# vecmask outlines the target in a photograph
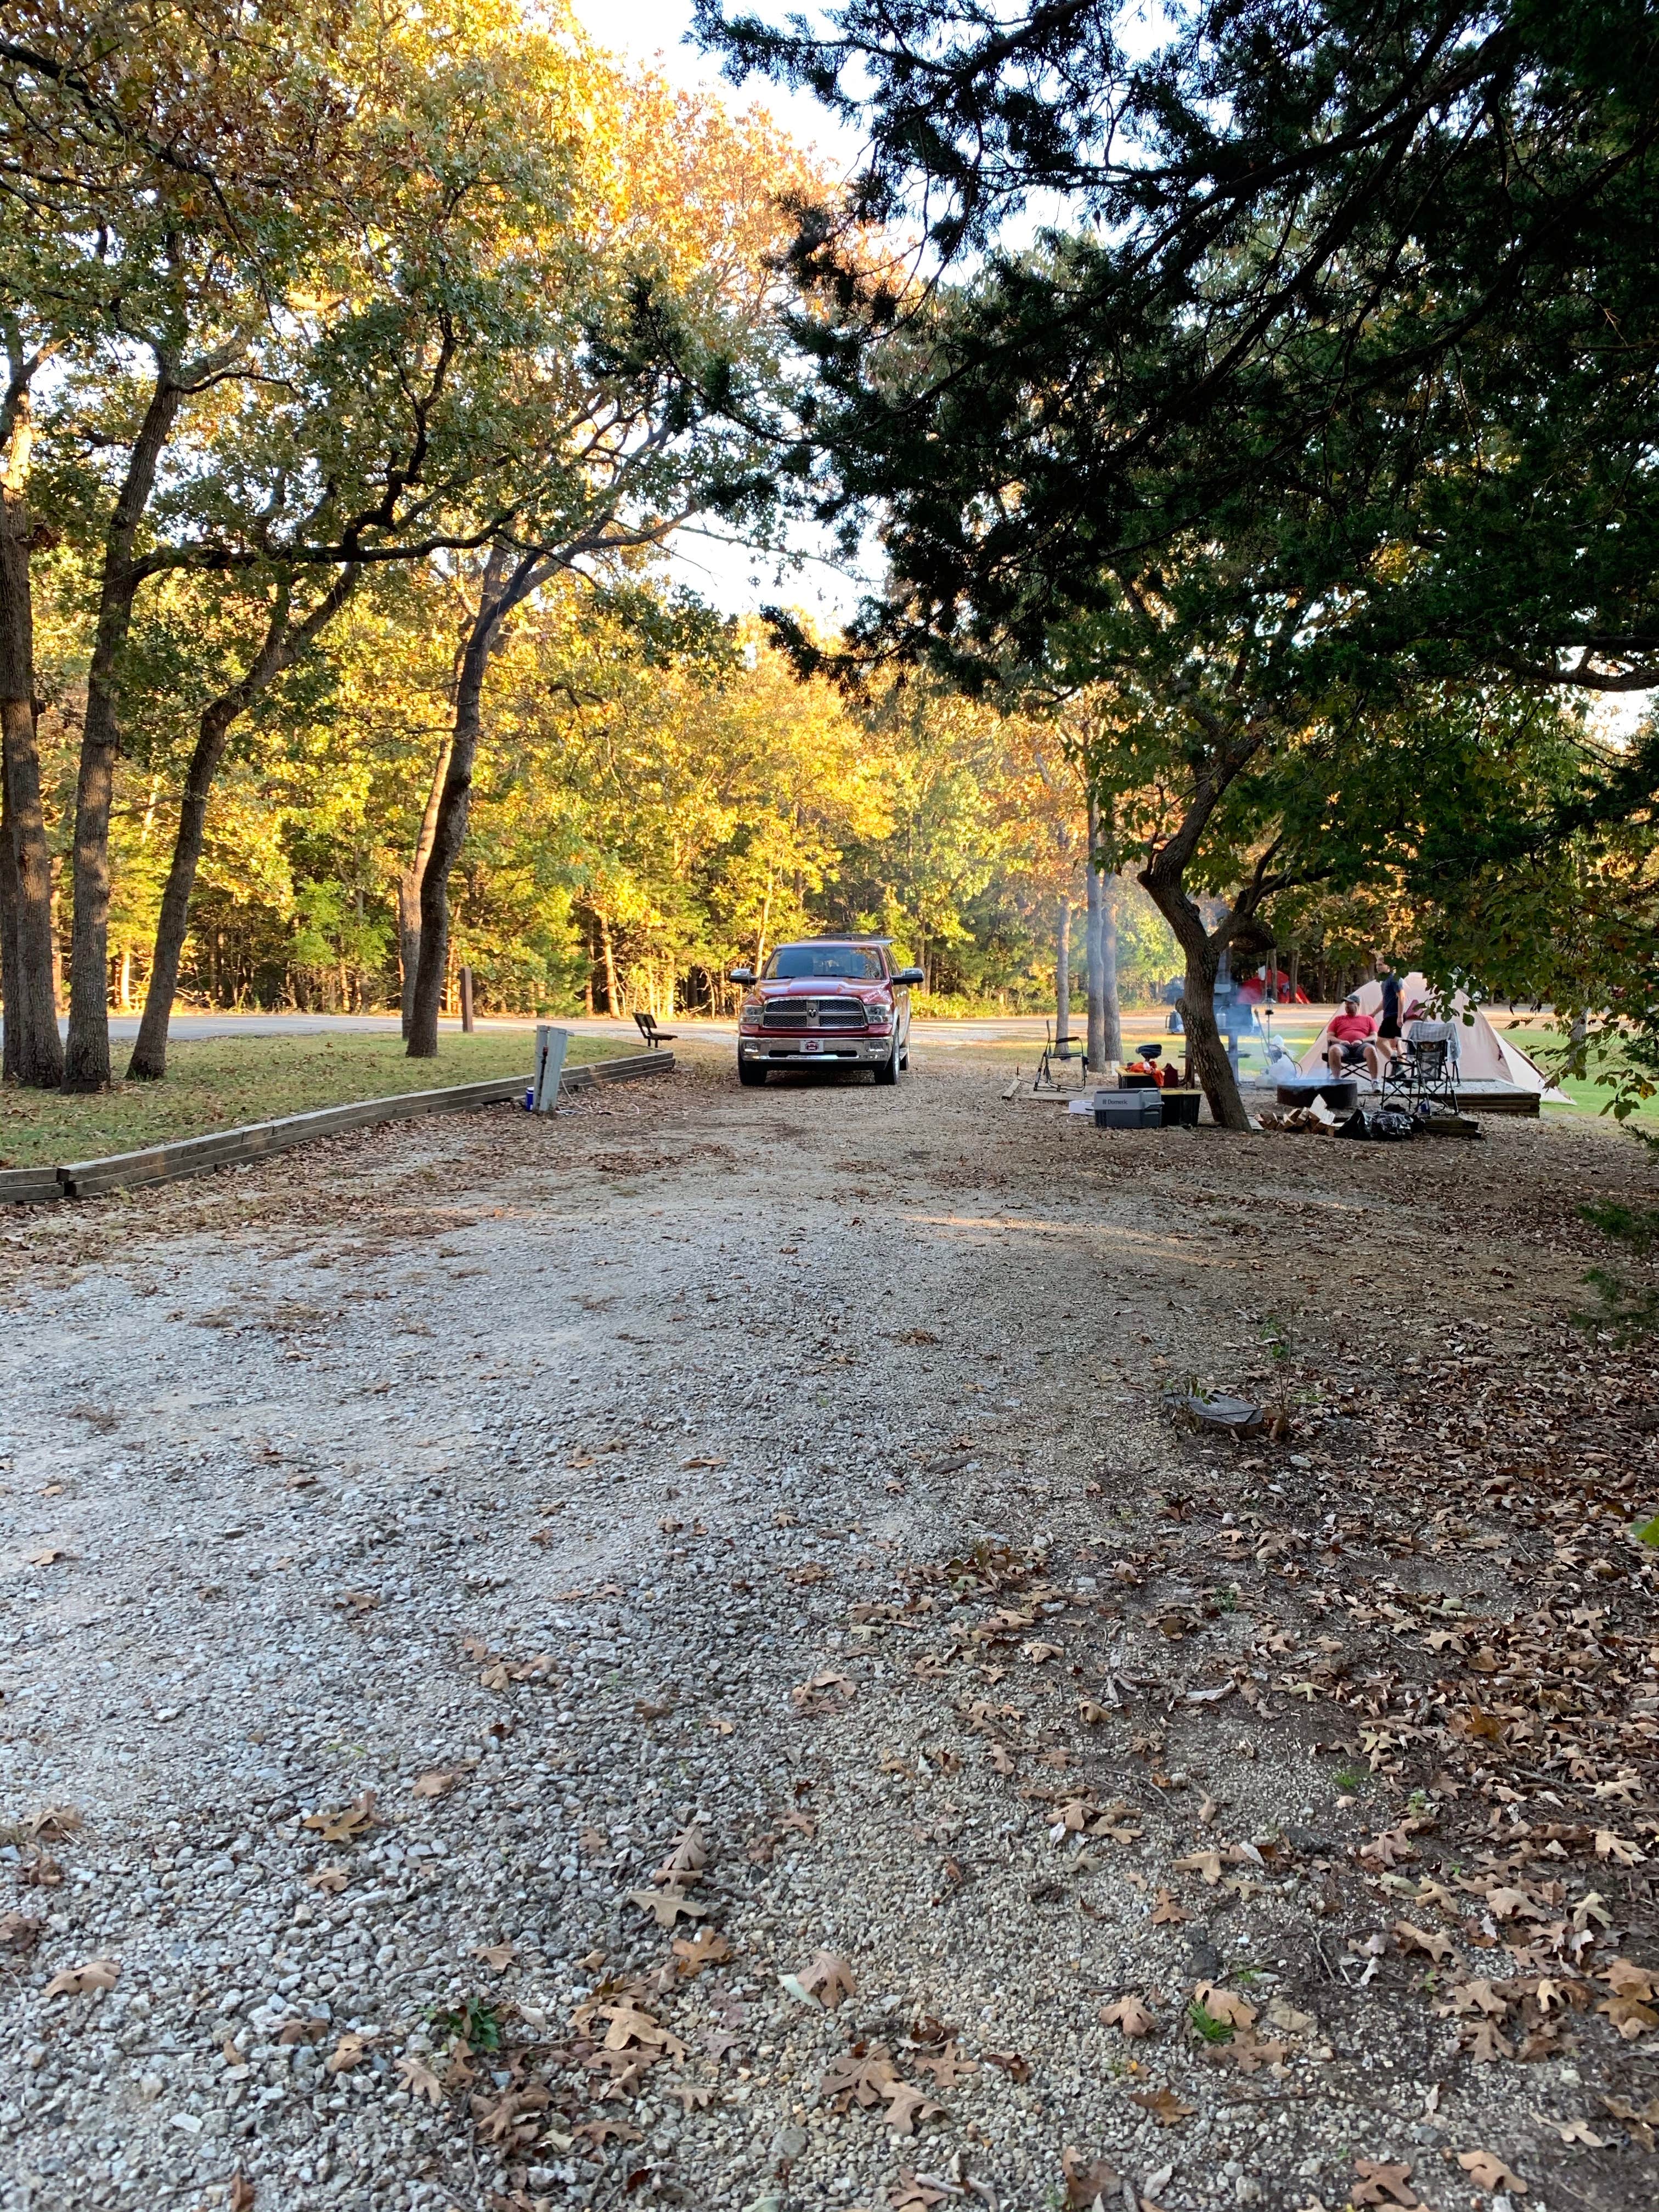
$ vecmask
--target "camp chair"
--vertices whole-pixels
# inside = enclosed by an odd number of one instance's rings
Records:
[[[659,1029],[653,1017],[648,1012],[636,1012],[633,1018],[647,1047],[653,1050],[674,1039],[677,1033],[665,1032]]]
[[[1401,1104],[1409,1112],[1437,1106],[1458,1113],[1459,1024],[1419,1020],[1408,1024],[1404,1033],[1404,1053],[1390,1060],[1383,1073],[1381,1105]]]
[[[1045,1023],[1045,1044],[1034,1079],[1033,1091],[1059,1088],[1052,1067],[1055,1061],[1068,1063],[1073,1060],[1081,1061],[1079,1087],[1086,1081],[1088,1068],[1086,1039],[1068,1036],[1057,1041],[1052,1036],[1052,1025]]]

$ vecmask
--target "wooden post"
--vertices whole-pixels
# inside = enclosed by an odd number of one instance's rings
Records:
[[[472,1034],[474,1027],[473,1012],[473,975],[470,965],[463,964],[459,970],[462,1030],[465,1034]]]

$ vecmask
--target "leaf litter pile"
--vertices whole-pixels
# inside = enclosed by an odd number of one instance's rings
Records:
[[[529,1468],[486,1415],[455,1497],[509,1498],[471,1580],[414,1601],[430,1650],[413,1683],[379,1632],[400,1600],[365,1564],[316,1599],[317,1634],[368,1687],[330,1724],[377,1748],[250,1811],[154,1821],[58,1801],[13,1820],[0,1957],[27,2008],[23,2087],[0,2110],[18,2169],[43,2175],[37,2109],[71,2112],[76,2202],[140,2203],[159,2182],[235,2206],[463,2203],[514,2212],[648,2202],[743,2208],[1284,2207],[1647,2206],[1659,2178],[1659,1625],[1653,1605],[1659,1395],[1648,1357],[1574,1324],[1577,1276],[1596,1255],[1573,1202],[1644,1173],[1602,1135],[1525,1128],[1404,1160],[1334,1151],[1269,1192],[1259,1147],[1109,1138],[1028,1121],[985,1143],[980,1085],[949,1076],[888,1102],[836,1092],[870,1139],[830,1161],[799,1098],[767,1096],[767,1159],[790,1161],[801,1240],[743,1248],[750,1302],[727,1314],[742,1186],[728,1091],[699,1070],[678,1098],[631,1109],[629,1164],[596,1122],[583,1230],[637,1235],[636,1174],[679,1197],[668,1289],[617,1261],[556,1288],[587,1342],[641,1351],[616,1432],[572,1420]],[[394,1255],[425,1231],[464,1240],[478,1316],[529,1277],[507,1228],[552,1206],[546,1132],[496,1116],[442,1138],[441,1187],[423,1194],[417,1146],[380,1146],[379,1211],[322,1182],[291,1219],[270,1186],[262,1297],[291,1304],[326,1222]],[[732,1325],[751,1357],[769,1318],[810,1407],[896,1377],[904,1413],[860,1453],[847,1437],[778,1483],[729,1384],[697,1399],[698,1358]],[[1239,1443],[1184,1425],[1168,1401],[1193,1384],[1258,1398],[1275,1418]],[[131,2144],[159,2127],[167,2150],[111,2160],[95,2098],[115,2095]],[[137,1206],[100,1264],[164,1268]],[[29,1577],[85,1577],[98,1561],[52,1543]],[[289,1358],[294,1325],[249,1338],[248,1359]],[[131,1875],[120,1912],[64,1909]],[[176,1203],[180,1238],[208,1233],[200,1194]],[[902,1267],[882,1233],[896,1211],[913,1224]],[[382,1340],[398,1304],[363,1315],[366,1340]]]

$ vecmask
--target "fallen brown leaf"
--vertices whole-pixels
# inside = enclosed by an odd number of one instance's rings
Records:
[[[31,1917],[15,1910],[9,1910],[0,1917],[0,1948],[22,1954],[33,1948],[38,1941],[44,1923],[40,1918]]]
[[[108,1990],[115,1987],[120,1973],[119,1961],[99,1958],[87,1961],[79,1966],[61,1970],[50,1979],[44,1992],[46,1996],[74,1996]]]
[[[1472,2185],[1479,2191],[1514,2194],[1524,2193],[1529,2185],[1495,2154],[1483,2149],[1457,2154],[1457,2162],[1469,2176]]]
[[[1443,1933],[1421,1929],[1410,1923],[1401,1921],[1395,1923],[1392,1932],[1402,1949],[1419,1951],[1430,1956],[1437,1965],[1455,1956],[1455,1948],[1451,1938]]]
[[[1390,2203],[1414,2209],[1420,2202],[1418,2193],[1410,2182],[1411,2165],[1406,2160],[1389,2165],[1356,2156],[1354,2163],[1358,2179],[1349,2190],[1350,2200],[1354,2206],[1372,2206]]]
[[[1650,2099],[1645,2108],[1638,2109],[1622,2098],[1603,2094],[1601,2103],[1611,2117],[1625,2124],[1633,2138],[1643,2148],[1650,2151],[1656,2148],[1656,2127],[1659,2127],[1659,2097]]]
[[[654,1882],[672,1887],[684,1887],[697,1881],[707,1863],[708,1854],[699,1828],[693,1824],[677,1836],[667,1856],[652,1876]]]
[[[725,1960],[732,1954],[726,1936],[715,1930],[706,1927],[699,1929],[693,1939],[674,1938],[670,1948],[679,1963],[679,1973],[688,1978],[693,1978],[705,1967]]]
[[[1615,1996],[1602,2002],[1596,2009],[1607,2017],[1623,2039],[1633,2040],[1649,2029],[1659,2027],[1659,2010],[1632,1997]]]
[[[1550,2123],[1564,2144],[1577,2144],[1596,2149],[1607,2148],[1609,2139],[1598,2136],[1583,2119]]]
[[[826,2010],[835,2010],[841,2003],[856,1994],[857,1986],[850,1963],[842,1956],[822,1950],[794,1978],[809,1996],[814,1998]]]
[[[1659,1975],[1622,1958],[1617,1958],[1599,1976],[1620,1996],[1648,2001],[1659,1997]]]
[[[1213,1887],[1220,1881],[1222,1872],[1222,1859],[1218,1851],[1212,1850],[1193,1853],[1172,1863],[1176,1872],[1194,1872],[1200,1874],[1206,1885]]]
[[[301,1824],[303,1827],[320,1832],[323,1842],[333,1844],[355,1842],[375,1823],[374,1793],[366,1790],[349,1807],[332,1812],[317,1812],[305,1817]]]
[[[82,1830],[84,1825],[83,1815],[70,1806],[52,1805],[22,1823],[23,1836],[28,1840],[46,1843],[64,1841]]]
[[[1157,2025],[1155,2017],[1140,1999],[1133,1995],[1127,1995],[1113,2003],[1100,2008],[1097,2016],[1102,2025],[1117,2027],[1126,2039],[1147,2037],[1155,2032]]]
[[[654,1888],[647,1890],[635,1890],[629,1893],[627,1901],[650,1913],[660,1928],[672,1928],[680,1916],[695,1918],[705,1917],[708,1908],[686,1898],[681,1891],[670,1888]]]
[[[945,2108],[925,2093],[900,2079],[895,2079],[886,2091],[887,2104],[886,2124],[894,2132],[906,2136],[914,2134],[918,2125],[929,2118],[944,2115]]]
[[[1146,2111],[1160,2126],[1169,2127],[1176,2125],[1195,2114],[1197,2108],[1183,2103],[1172,2089],[1165,2086],[1154,2090],[1132,2092],[1130,2100]]]
[[[1061,2172],[1065,2185],[1065,2204],[1068,2212],[1085,2212],[1098,2199],[1109,2202],[1116,2197],[1122,2186],[1120,2175],[1104,2159],[1088,2160],[1074,2148],[1067,2145],[1061,2154]]]
[[[416,2100],[423,2097],[434,2107],[441,2106],[444,2100],[444,2087],[422,2057],[412,2053],[405,2053],[396,2060],[396,2069],[404,2087]]]
[[[1200,1981],[1194,1989],[1194,2000],[1212,2020],[1221,2021],[1236,2030],[1253,2026],[1258,2015],[1256,2008],[1237,1994],[1210,1981]]]

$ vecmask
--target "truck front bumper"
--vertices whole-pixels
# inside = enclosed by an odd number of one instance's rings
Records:
[[[768,1065],[817,1065],[827,1062],[866,1064],[887,1060],[894,1048],[894,1036],[890,1033],[879,1036],[829,1035],[820,1038],[760,1035],[741,1036],[739,1048],[742,1059]]]

